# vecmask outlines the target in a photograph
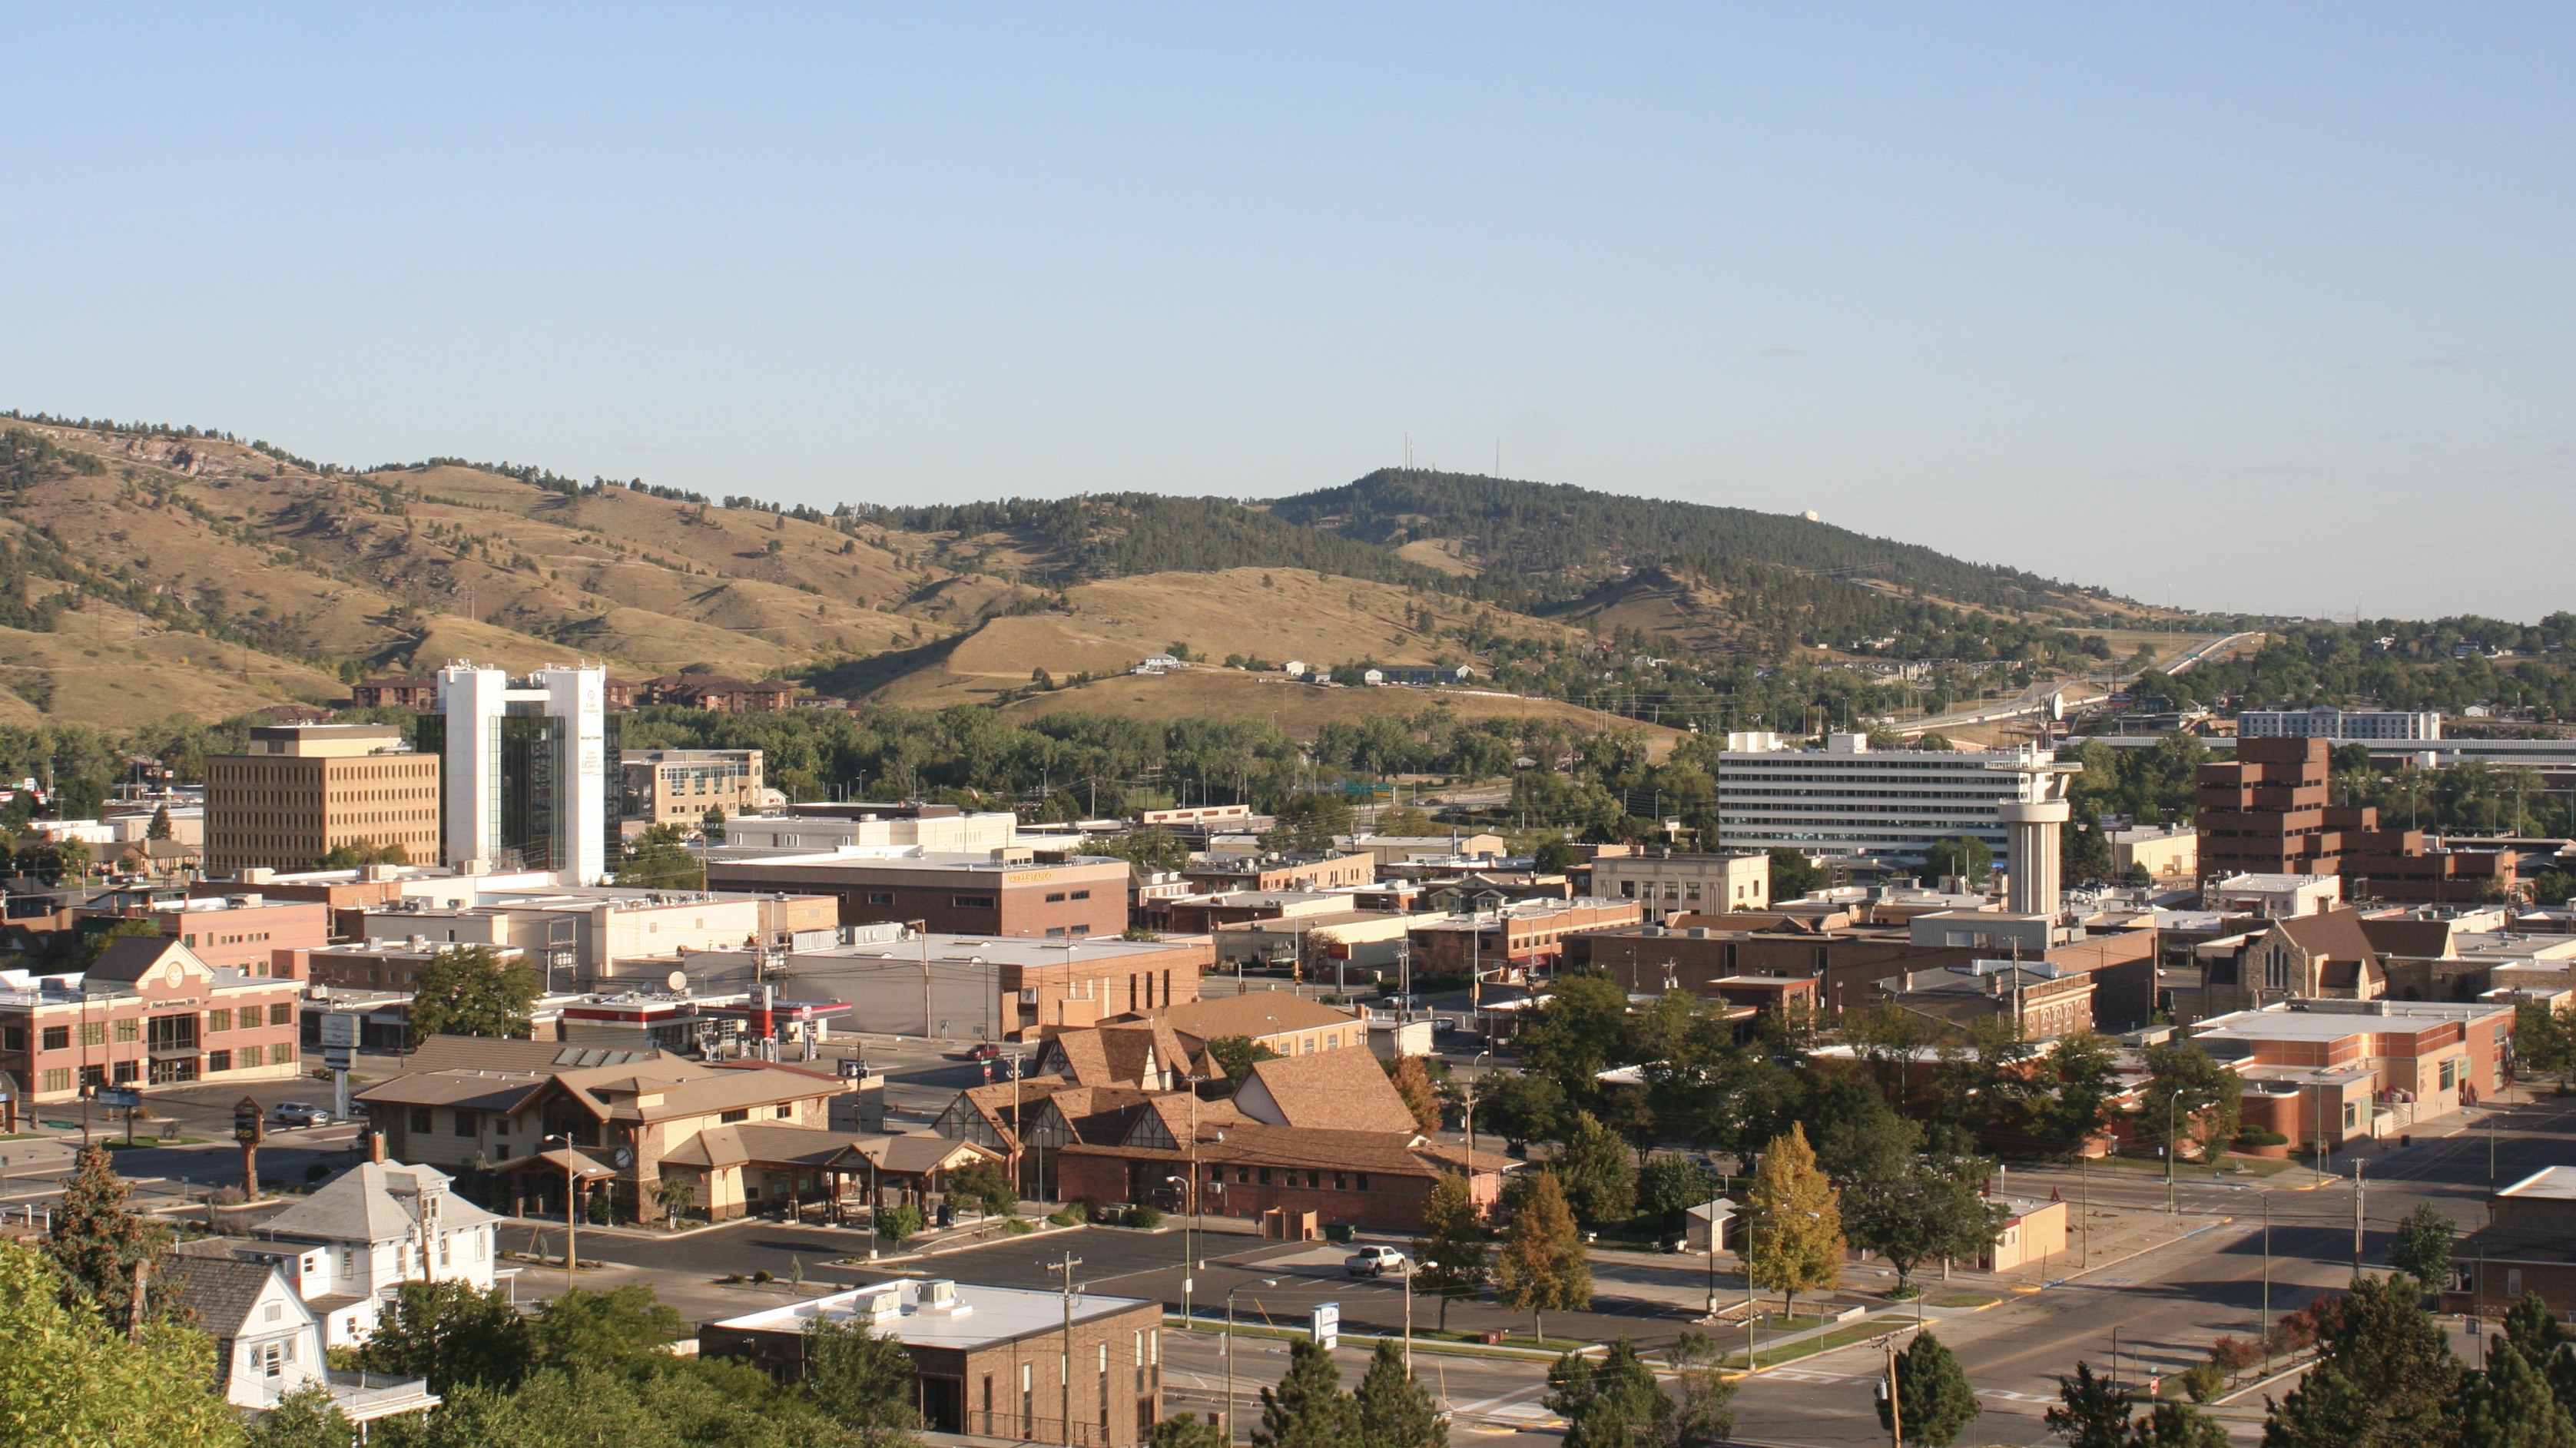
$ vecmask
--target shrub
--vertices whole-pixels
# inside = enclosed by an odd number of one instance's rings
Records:
[[[2227,1376],[2214,1362],[2205,1361],[2194,1365],[2179,1375],[2179,1383],[2194,1403],[2206,1403],[2226,1386]]]
[[[2261,1344],[2231,1336],[2222,1336],[2213,1343],[2209,1351],[2209,1362],[2232,1378],[2259,1365],[2265,1359]]]
[[[1128,1220],[1129,1225],[1142,1230],[1151,1230],[1159,1227],[1162,1221],[1162,1213],[1152,1205],[1139,1204],[1130,1209]]]
[[[2245,1127],[2236,1135],[2235,1144],[2239,1147],[2268,1147],[2286,1145],[2289,1139],[2286,1135],[2258,1127]]]
[[[319,1161],[307,1165],[304,1174],[304,1180],[308,1183],[320,1182],[332,1174],[332,1167]]]
[[[925,1224],[924,1216],[918,1207],[908,1204],[902,1204],[885,1210],[879,1215],[879,1233],[897,1242],[903,1241],[919,1233]]]
[[[768,1283],[775,1280],[772,1273],[766,1269],[756,1269],[752,1275],[751,1280],[756,1283]]]

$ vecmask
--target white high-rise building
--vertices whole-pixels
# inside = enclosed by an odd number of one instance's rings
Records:
[[[2063,797],[2050,751],[1985,752],[1870,749],[1863,734],[1831,734],[1822,750],[1795,747],[1777,735],[1729,736],[1730,748],[1721,754],[1718,783],[1721,846],[1728,849],[1794,848],[1807,855],[1919,859],[1935,841],[1957,837],[1981,838],[1993,849],[1998,863],[2019,870],[2014,836],[2047,821],[2049,801]]]
[[[604,882],[609,866],[608,779],[615,769],[605,704],[604,669],[551,666],[514,681],[502,670],[456,662],[438,671],[438,721],[443,724],[443,860],[450,865],[552,870],[568,885]]]

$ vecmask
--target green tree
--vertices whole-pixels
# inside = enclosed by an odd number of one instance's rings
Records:
[[[445,1393],[462,1386],[507,1387],[517,1383],[527,1368],[528,1331],[526,1322],[501,1290],[478,1291],[468,1282],[450,1279],[441,1281],[402,1282],[371,1336],[359,1347],[360,1363],[366,1370],[398,1376],[426,1378],[432,1392]]]
[[[1147,1448],[1228,1448],[1224,1434],[1217,1424],[1190,1413],[1182,1413],[1164,1418],[1155,1423],[1149,1436]]]
[[[2129,1448],[2229,1448],[2230,1440],[2224,1426],[2187,1404],[2172,1402],[2157,1402],[2149,1414],[2134,1424]]]
[[[287,1394],[255,1424],[248,1429],[245,1439],[246,1448],[349,1448],[355,1437],[355,1428],[335,1404],[326,1388],[320,1383],[311,1382]]]
[[[1581,1310],[1590,1304],[1592,1281],[1572,1212],[1555,1175],[1543,1170],[1532,1176],[1506,1231],[1495,1273],[1498,1299],[1506,1306],[1533,1314],[1534,1336],[1543,1342],[1543,1313],[1547,1310]]]
[[[2422,1290],[2412,1279],[2397,1276],[2358,1278],[2343,1299],[2320,1304],[2316,1311],[2319,1351],[2315,1363],[2297,1388],[2271,1407],[2264,1431],[2264,1448],[2387,1448],[2438,1443],[2445,1437],[2447,1411],[2462,1372],[2441,1331],[2421,1306]]]
[[[1734,1385],[1723,1370],[1724,1351],[1712,1337],[1697,1328],[1684,1328],[1665,1356],[1679,1387],[1679,1401],[1673,1418],[1674,1448],[1715,1448],[1733,1438],[1734,1417],[1730,1407]]]
[[[689,848],[684,834],[676,825],[656,824],[643,831],[628,847],[617,871],[617,884],[633,888],[662,889],[696,888],[703,882],[702,861]]]
[[[146,836],[147,840],[162,841],[173,839],[173,826],[167,804],[157,806],[147,826]]]
[[[1776,846],[1769,849],[1769,899],[1775,902],[1796,899],[1825,886],[1829,878],[1825,871],[1810,863],[1802,853],[1792,847]]]
[[[1706,1204],[1720,1195],[1721,1182],[1717,1174],[1701,1163],[1679,1155],[1654,1158],[1637,1175],[1636,1200],[1639,1213],[1667,1232],[1681,1227],[1690,1208]]]
[[[1218,1037],[1208,1042],[1206,1049],[1225,1071],[1230,1082],[1238,1085],[1249,1076],[1253,1067],[1261,1062],[1280,1058],[1276,1051],[1245,1036]]]
[[[1964,876],[1973,883],[1982,884],[1992,872],[1994,855],[1991,847],[1985,840],[1972,836],[1942,838],[1926,848],[1924,858],[1926,874],[1933,877]]]
[[[2127,1448],[2133,1402],[2130,1393],[2116,1387],[2108,1377],[2095,1377],[2087,1363],[2079,1360],[2074,1376],[2060,1376],[2060,1403],[2045,1410],[2044,1422],[2049,1431],[2067,1436],[2069,1448]]]
[[[1595,972],[1564,976],[1524,1023],[1520,1037],[1525,1071],[1552,1078],[1570,1098],[1580,1099],[1592,1092],[1598,1072],[1616,1063],[1628,1033],[1628,994],[1618,982]]]
[[[660,1301],[649,1287],[631,1282],[604,1293],[574,1287],[550,1300],[528,1324],[529,1365],[642,1377],[670,1360],[665,1345],[685,1334],[685,1326],[676,1312]]]
[[[1917,1332],[1911,1344],[1895,1358],[1896,1407],[1902,1410],[1902,1440],[1935,1448],[1946,1448],[1981,1411],[1972,1386],[1953,1354],[1928,1329]],[[1891,1404],[1883,1397],[1877,1405],[1881,1427],[1891,1426]]]
[[[1265,846],[1274,849],[1314,851],[1332,849],[1336,837],[1351,834],[1353,813],[1350,805],[1341,795],[1301,791],[1273,805],[1274,830],[1262,838]]]
[[[1883,1254],[1898,1271],[1900,1288],[1910,1287],[1911,1271],[1923,1261],[1937,1258],[1974,1261],[1991,1245],[2007,1209],[1983,1196],[1974,1185],[1939,1170],[1919,1156],[1895,1173],[1864,1175],[1841,1192],[1841,1211],[1852,1243]]]
[[[1793,1124],[1788,1134],[1774,1139],[1762,1156],[1747,1195],[1744,1257],[1753,1286],[1783,1293],[1785,1313],[1793,1315],[1795,1294],[1837,1286],[1844,1247],[1838,1193],[1818,1168],[1802,1126]]]
[[[683,1176],[673,1175],[660,1178],[653,1188],[654,1200],[666,1218],[675,1222],[696,1206],[696,1189],[691,1180]]]
[[[2197,1144],[2205,1158],[2221,1150],[2237,1135],[2241,1119],[2241,1078],[2232,1066],[2220,1063],[2199,1046],[2184,1040],[2149,1047],[2143,1055],[2150,1073],[2134,1123],[2139,1135],[2179,1153]],[[2169,1124],[2175,1139],[2166,1140]]]
[[[2451,1282],[2451,1254],[2456,1225],[2432,1203],[2422,1203],[2400,1222],[2390,1249],[2390,1260],[2395,1269],[2436,1292]]]
[[[971,1205],[989,1215],[1006,1216],[1015,1213],[1021,1200],[1007,1168],[1002,1163],[978,1162],[951,1174],[950,1192],[951,1198]]]
[[[1367,1448],[1447,1448],[1448,1435],[1438,1404],[1407,1368],[1402,1347],[1392,1339],[1380,1338],[1354,1397],[1360,1432],[1359,1444]]]
[[[148,918],[124,918],[115,920],[101,929],[83,932],[75,961],[76,968],[84,972],[94,965],[115,940],[129,938],[149,938],[161,935],[158,921]]]
[[[156,1269],[171,1240],[169,1229],[129,1210],[130,1186],[116,1171],[105,1148],[93,1145],[80,1149],[73,1176],[65,1180],[45,1246],[59,1272],[66,1305],[87,1304],[110,1326],[121,1329],[128,1325],[135,1276],[139,1267],[147,1277]]]
[[[2529,1362],[2540,1365],[2549,1377],[2561,1404],[2576,1415],[2576,1354],[2565,1350],[2571,1338],[2538,1293],[2527,1293],[2508,1309],[2501,1330]]]
[[[1452,1298],[1471,1295],[1483,1289],[1491,1277],[1489,1233],[1472,1197],[1468,1180],[1461,1172],[1444,1171],[1429,1193],[1425,1209],[1425,1237],[1412,1242],[1416,1288],[1437,1295],[1440,1303],[1440,1327],[1445,1332],[1447,1309]]]
[[[1549,1077],[1530,1074],[1496,1072],[1479,1081],[1475,1102],[1478,1124],[1500,1136],[1516,1151],[1535,1141],[1551,1140],[1563,1133],[1569,1115],[1565,1090]]]
[[[0,1439],[15,1444],[94,1448],[235,1448],[243,1439],[236,1411],[215,1394],[213,1353],[205,1335],[165,1322],[148,1323],[141,1342],[130,1341],[121,1324],[112,1327],[93,1313],[67,1308],[61,1300],[61,1273],[41,1253],[0,1238],[0,1426]]]
[[[711,845],[725,844],[727,815],[720,804],[710,804],[702,815],[700,827],[701,838]]]
[[[2117,1048],[2110,1040],[2090,1030],[2077,1030],[2059,1038],[2046,1058],[2044,1069],[2047,1093],[2034,1112],[2034,1129],[2040,1134],[2079,1142],[2105,1132],[2113,1116],[2112,1103],[2120,1089],[2117,1067]]]
[[[909,1354],[899,1338],[877,1336],[865,1320],[832,1321],[818,1316],[808,1325],[803,1390],[824,1416],[850,1428],[913,1428],[918,1421],[914,1406],[914,1370]]]
[[[2549,1376],[2508,1337],[2500,1336],[2490,1342],[2485,1370],[2469,1375],[2463,1393],[2457,1448],[2576,1448],[2576,1421],[2554,1393]]]
[[[2513,1047],[2518,1062],[2535,1070],[2560,1074],[2563,1083],[2576,1073],[2576,1007],[2554,1012],[2544,1003],[2528,1002],[2517,1005]]]
[[[1584,859],[1582,852],[1560,835],[1551,835],[1538,842],[1533,852],[1533,864],[1540,873],[1560,874],[1580,866]]]
[[[1261,1389],[1262,1419],[1250,1436],[1257,1448],[1350,1448],[1359,1431],[1358,1404],[1340,1388],[1338,1372],[1329,1354],[1313,1341],[1301,1340],[1290,1343],[1290,1366],[1277,1387]]]
[[[1542,1400],[1545,1406],[1567,1418],[1566,1448],[1665,1448],[1673,1442],[1674,1401],[1662,1392],[1651,1368],[1642,1360],[1628,1338],[1613,1341],[1598,1366],[1579,1354],[1567,1353],[1555,1360],[1548,1373],[1549,1392]]]
[[[1557,1178],[1579,1223],[1596,1229],[1628,1219],[1635,1211],[1635,1171],[1627,1146],[1590,1113],[1578,1113],[1562,1147],[1547,1170]]]
[[[415,972],[411,1029],[416,1039],[438,1034],[525,1039],[532,1033],[530,1012],[541,989],[537,970],[522,961],[507,960],[491,945],[460,945],[442,949]]]

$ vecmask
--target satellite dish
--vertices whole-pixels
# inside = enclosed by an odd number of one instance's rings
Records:
[[[1816,511],[1811,509],[1803,511],[1802,516],[1805,521],[1814,522],[1820,521],[1820,514]]]
[[[688,985],[688,980],[684,971],[674,970],[666,976],[666,988],[673,992],[685,992]]]

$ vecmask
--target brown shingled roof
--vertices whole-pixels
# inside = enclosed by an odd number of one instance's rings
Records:
[[[1344,1049],[1258,1062],[1236,1094],[1235,1106],[1247,1116],[1285,1126],[1346,1131],[1412,1133],[1419,1125],[1374,1055],[1364,1049]]]
[[[1257,991],[1235,996],[1209,998],[1178,1004],[1156,1015],[1181,1035],[1202,1042],[1235,1036],[1256,1038],[1290,1031],[1359,1024],[1359,1016],[1303,997],[1291,991]]]

